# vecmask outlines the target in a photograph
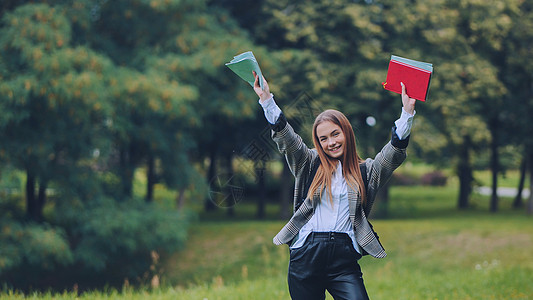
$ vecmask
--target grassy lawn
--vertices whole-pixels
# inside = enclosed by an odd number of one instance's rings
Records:
[[[519,170],[508,170],[503,174],[498,174],[498,187],[508,187],[517,188],[519,180],[520,175]],[[478,171],[474,172],[474,176],[479,183],[483,186],[492,186],[492,173],[486,170],[484,171]],[[528,188],[529,180],[529,176],[527,174],[525,182],[525,188]]]
[[[531,281],[533,274],[533,232],[532,220],[523,214],[510,211],[494,214],[472,211],[429,218],[380,220],[373,222],[388,253],[388,257],[380,260],[366,257],[361,260],[366,286],[372,299],[529,299],[533,293]],[[191,237],[187,248],[168,261],[162,288],[156,290],[95,292],[82,295],[79,299],[288,299],[286,276],[288,261],[288,248],[274,246],[270,239],[284,223],[279,221],[243,221],[239,222],[200,222],[191,229]],[[72,299],[74,294],[65,294],[25,295],[30,299]],[[12,299],[22,299],[21,295],[11,295]]]
[[[494,215],[486,213],[466,212],[454,215],[408,220],[375,220],[374,224],[388,252],[388,257],[381,260],[366,257],[361,260],[366,286],[372,299],[500,299],[509,298],[526,299],[533,294],[533,287],[530,283],[533,273],[533,261],[531,255],[533,248],[533,235],[531,219],[523,215],[510,212]],[[210,283],[182,290],[184,299],[197,299],[201,297],[211,299],[288,299],[286,277],[288,254],[286,247],[275,247],[270,242],[271,238],[283,224],[282,222],[245,222],[236,224],[198,224],[193,242],[182,254],[183,260],[176,260],[176,273],[167,274],[171,280],[184,284],[184,288],[192,281]],[[257,288],[266,287],[256,294]]]
[[[446,187],[399,186],[391,188],[389,208],[390,218],[373,220],[373,224],[388,254],[385,259],[364,258],[360,260],[368,293],[372,299],[533,299],[533,219],[522,210],[518,211],[511,208],[512,199],[501,198],[499,213],[488,213],[489,201],[487,196],[473,195],[471,200],[472,208],[461,212],[456,209],[457,188],[452,180]],[[286,246],[276,246],[272,244],[272,238],[286,221],[276,219],[278,208],[272,205],[267,206],[267,221],[253,221],[255,206],[245,201],[235,206],[235,219],[227,219],[224,210],[200,214],[198,221],[192,225],[187,247],[167,260],[161,278],[161,288],[136,290],[130,289],[93,292],[76,295],[71,293],[22,295],[15,293],[0,295],[0,299],[214,299],[289,299],[287,284],[288,250]]]

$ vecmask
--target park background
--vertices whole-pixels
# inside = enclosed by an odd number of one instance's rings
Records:
[[[283,0],[73,0],[42,1],[2,0],[0,12],[0,298],[74,299],[287,299],[288,249],[274,246],[270,240],[290,216],[293,178],[270,140],[267,124],[252,88],[223,65],[241,52],[253,51],[283,112],[310,146],[310,126],[318,111],[332,107],[344,112],[353,124],[362,157],[373,157],[390,137],[390,129],[401,110],[400,96],[382,88],[391,54],[433,63],[435,69],[427,102],[418,102],[407,159],[381,194],[371,217],[389,256],[382,260],[365,257],[361,260],[366,286],[372,299],[530,299],[533,294],[533,236],[532,215],[533,125],[533,2],[522,0],[481,1],[477,0],[428,1],[358,0],[287,1]],[[497,187],[510,189],[511,195],[499,195]]]

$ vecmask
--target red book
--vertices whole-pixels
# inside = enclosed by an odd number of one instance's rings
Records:
[[[406,92],[409,97],[422,101],[427,101],[428,93],[431,77],[433,72],[433,68],[432,64],[423,62],[416,61],[392,55],[389,64],[386,81],[382,83],[384,89],[400,94],[402,90],[400,82],[403,82],[406,88]]]

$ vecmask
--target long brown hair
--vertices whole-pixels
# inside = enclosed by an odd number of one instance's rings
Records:
[[[344,151],[341,159],[343,176],[347,183],[351,188],[360,192],[364,205],[366,202],[366,192],[359,165],[360,163],[364,162],[357,153],[355,137],[352,126],[344,114],[336,110],[329,109],[323,112],[318,115],[315,120],[312,133],[314,146],[317,150],[319,157],[321,163],[313,180],[308,191],[307,198],[312,199],[314,194],[319,187],[321,187],[320,194],[320,198],[322,198],[322,192],[325,188],[329,194],[331,202],[332,200],[332,177],[337,165],[336,166],[337,159],[332,158],[327,155],[322,148],[317,133],[317,126],[322,123],[329,121],[339,126],[343,133],[345,138],[344,147]]]

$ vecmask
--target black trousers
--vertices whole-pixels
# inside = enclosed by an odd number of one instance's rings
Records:
[[[313,232],[308,237],[302,247],[290,251],[290,260],[288,274],[288,279],[289,291],[292,299],[297,300],[302,300],[325,299],[325,289],[332,295],[334,299],[343,299],[350,300],[369,299],[363,282],[362,273],[359,265],[357,261],[361,256],[353,247],[352,241],[348,235],[343,233],[327,232]]]

